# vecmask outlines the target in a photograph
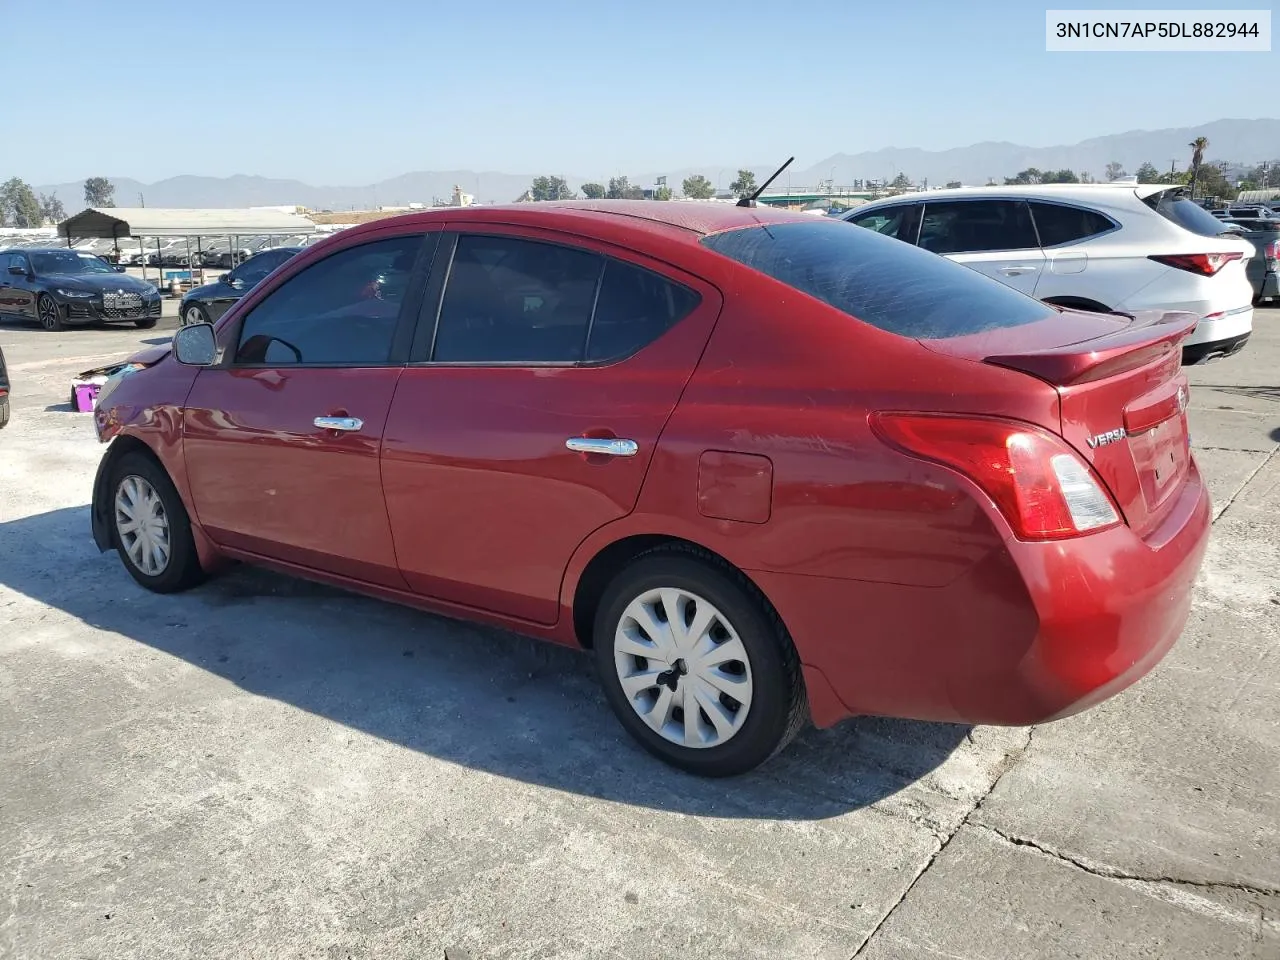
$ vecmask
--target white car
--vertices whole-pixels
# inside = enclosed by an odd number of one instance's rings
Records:
[[[1125,313],[1151,309],[1190,311],[1203,318],[1183,344],[1183,363],[1194,363],[1239,352],[1252,332],[1254,290],[1244,268],[1256,252],[1252,244],[1225,231],[1227,226],[1186,197],[1184,187],[1122,183],[959,188],[902,195],[858,207],[843,219],[939,253],[1045,302],[1076,309]]]

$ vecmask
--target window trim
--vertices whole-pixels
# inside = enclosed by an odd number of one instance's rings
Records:
[[[652,266],[621,255],[644,256],[623,248],[615,248],[606,242],[573,234],[551,233],[540,228],[518,225],[477,222],[448,226],[441,237],[438,253],[427,284],[407,365],[416,368],[598,368],[626,362],[656,342],[699,310],[708,302],[704,292]],[[538,361],[520,360],[438,361],[435,354],[444,299],[459,241],[464,236],[487,236],[549,244],[593,255],[601,260],[582,346],[583,360]],[[656,338],[646,341],[627,354],[602,360],[586,359],[602,284],[610,260],[646,271],[673,285],[686,289],[698,299],[695,306]]]
[[[401,367],[405,366],[425,280],[431,268],[441,232],[417,229],[400,232],[363,236],[328,253],[324,256],[303,264],[283,276],[268,289],[255,286],[253,302],[229,324],[218,331],[220,342],[224,331],[226,338],[222,359],[207,369],[230,370],[269,370],[372,369]],[[307,271],[349,251],[382,242],[415,238],[419,244],[404,297],[394,327],[388,360],[378,362],[363,361],[283,364],[277,363],[244,363],[236,361],[245,320],[277,291]],[[302,257],[300,253],[288,259],[286,264]]]
[[[1034,246],[1006,247],[982,250],[960,250],[936,254],[944,257],[1008,253],[1020,253],[1026,251],[1036,251],[1045,249],[1039,243],[1039,234],[1030,210],[1029,199],[1024,197],[996,196],[956,197],[922,201],[917,232],[916,246],[923,229],[923,221],[928,212],[928,207],[932,205],[983,202],[1002,202],[1022,205],[1028,217],[1034,242]]]
[[[1025,199],[1040,250],[1056,250],[1107,236],[1121,228],[1121,224],[1111,216],[1095,208],[1080,203],[1032,197]],[[1077,239],[1050,245],[1046,245],[1042,242],[1038,223],[1035,218],[1034,203],[1063,208],[1089,213],[1107,220],[1111,224],[1108,229]]]

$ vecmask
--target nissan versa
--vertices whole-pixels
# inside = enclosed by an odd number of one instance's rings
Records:
[[[93,487],[92,534],[145,587],[161,593],[189,588],[230,560],[257,563],[457,617],[479,620],[593,651],[608,701],[628,731],[663,760],[706,776],[743,773],[782,749],[809,718],[822,727],[860,713],[982,724],[1033,724],[1082,711],[1137,681],[1163,657],[1181,632],[1209,530],[1209,497],[1189,447],[1180,345],[1199,319],[1191,313],[1100,314],[1052,307],[927,251],[840,222],[735,205],[589,201],[431,211],[353,227],[296,255],[212,324],[189,325],[104,385],[94,419],[106,449]]]

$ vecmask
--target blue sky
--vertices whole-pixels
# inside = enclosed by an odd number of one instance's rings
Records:
[[[0,0],[8,36],[2,65],[5,78],[36,77],[20,86],[31,111],[0,140],[0,180],[14,174],[39,185],[101,174],[151,181],[178,174],[255,174],[325,184],[364,184],[410,171],[462,169],[600,177],[689,166],[769,165],[795,153],[799,169],[833,154],[892,146],[943,149],[991,139],[1045,146],[1130,130],[1190,125],[1224,117],[1272,116],[1276,54],[1048,53],[1044,50],[1045,5],[1024,0],[777,3],[649,0],[645,3],[398,0],[220,0],[204,4]],[[1134,9],[1263,7],[1261,3],[1144,3],[1132,0],[1111,5]],[[14,43],[23,34],[58,42]],[[1098,1],[1049,6],[1098,8]],[[107,56],[115,66],[90,66]]]

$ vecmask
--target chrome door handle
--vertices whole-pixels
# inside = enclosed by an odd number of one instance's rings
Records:
[[[315,427],[322,429],[351,432],[358,431],[363,427],[363,421],[353,417],[345,417],[327,416],[325,417],[316,417],[313,422]]]
[[[1034,266],[1017,265],[1000,268],[999,272],[1003,274],[1012,276],[1032,272],[1036,269]]]
[[[612,439],[581,437],[574,437],[566,440],[566,448],[572,451],[589,454],[623,457],[631,457],[636,455],[638,451],[638,445],[634,440],[616,438]]]

